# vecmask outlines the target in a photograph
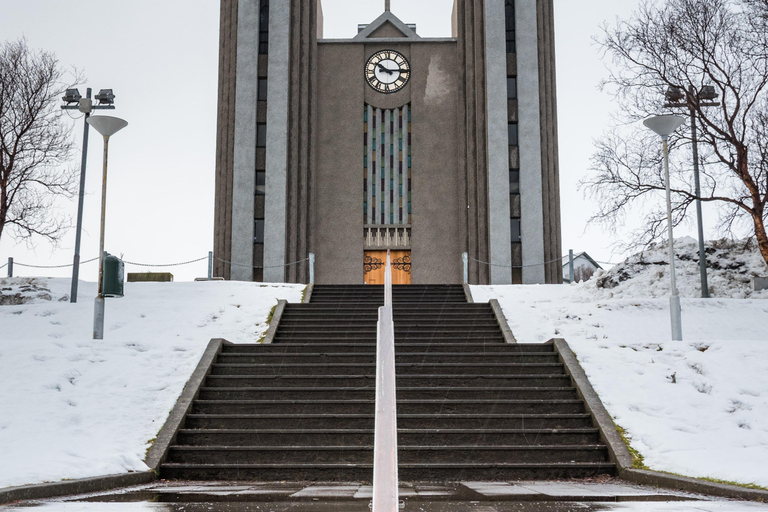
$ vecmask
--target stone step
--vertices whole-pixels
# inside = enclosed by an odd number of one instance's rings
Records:
[[[375,363],[376,355],[374,351],[360,352],[291,352],[285,353],[264,351],[266,353],[228,353],[219,355],[217,360],[218,364],[269,364],[278,365],[300,363]],[[477,353],[427,352],[415,352],[411,353],[396,353],[396,363],[494,363],[501,362],[532,363],[537,364],[558,362],[558,356],[553,353],[519,353],[499,352]]]
[[[430,374],[449,375],[471,378],[477,375],[498,375],[507,377],[521,375],[564,375],[564,366],[560,363],[544,363],[540,364],[495,362],[471,363],[426,362],[406,363],[399,362],[395,364],[397,377],[412,375],[426,375]],[[340,375],[357,376],[374,375],[376,371],[376,363],[341,363],[333,361],[324,363],[285,363],[278,365],[270,363],[258,364],[212,364],[211,375],[220,376],[309,376]]]
[[[372,464],[283,464],[245,465],[241,464],[223,465],[201,464],[164,464],[162,473],[168,478],[176,478],[184,480],[218,480],[275,482],[280,481],[358,482],[363,483],[370,483],[372,476]],[[547,480],[577,478],[586,478],[608,474],[615,474],[615,466],[607,463],[563,463],[547,464],[505,463],[489,463],[485,464],[405,464],[400,467],[398,475],[401,481],[448,481],[471,480],[477,481],[490,480]]]
[[[400,342],[396,341],[396,354],[446,352],[476,354],[495,353],[502,352],[512,354],[548,353],[555,354],[552,344],[509,344],[501,342],[480,342],[464,341],[459,343],[443,344],[432,342]],[[376,348],[375,339],[367,341],[334,341],[327,338],[319,338],[315,340],[310,340],[301,343],[277,342],[270,344],[226,344],[222,346],[222,354],[237,353],[298,353],[323,351],[324,352],[370,352],[375,354]]]
[[[612,475],[616,472],[614,464],[601,462],[581,463],[568,463],[539,464],[531,463],[496,463],[476,464],[472,463],[428,464],[409,463],[400,465],[398,475],[400,481],[466,481],[545,480],[587,478],[605,474]],[[162,466],[162,473],[165,478],[188,480],[249,481],[273,482],[278,481],[313,481],[370,483],[373,469],[372,464],[268,464],[256,465],[234,464],[219,465],[209,464],[177,464],[169,463]]]
[[[397,377],[398,385],[409,387],[433,387],[437,386],[470,387],[567,387],[571,385],[570,378],[562,375],[505,375],[480,374],[471,376],[447,375],[401,375]],[[340,386],[349,386],[353,387],[375,385],[375,374],[371,373],[367,375],[318,375],[314,376],[294,375],[273,375],[241,376],[211,375],[206,378],[205,387],[238,387],[289,386],[293,387]]]
[[[408,387],[401,385],[396,388],[399,400],[416,399],[450,400],[487,399],[548,400],[574,400],[578,398],[575,388],[569,387],[556,388],[478,387]],[[207,387],[201,388],[199,396],[200,400],[256,400],[306,398],[325,400],[336,398],[350,398],[373,399],[376,385],[372,383],[367,386],[357,387],[333,386],[293,387],[282,386],[276,387],[235,387],[223,388]]]
[[[398,414],[397,421],[399,428],[408,429],[434,429],[438,428],[457,429],[481,428],[486,429],[563,429],[592,428],[591,416],[587,414],[512,415],[494,414],[480,416],[471,414],[442,415],[412,414]],[[243,429],[292,428],[299,425],[303,428],[316,429],[327,429],[342,425],[346,428],[361,429],[374,429],[375,414],[320,414],[188,414],[185,421],[185,429]]]
[[[284,414],[289,413],[298,414],[337,413],[348,414],[373,413],[375,409],[374,398],[356,398],[314,399],[305,397],[300,399],[220,399],[216,400],[206,399],[196,400],[193,404],[192,412],[210,414]],[[585,414],[583,403],[571,400],[551,401],[539,401],[492,399],[448,399],[438,400],[413,398],[415,399],[398,399],[397,414],[474,414],[478,416],[490,414]]]
[[[176,446],[260,446],[283,445],[330,446],[354,446],[373,445],[374,428],[362,429],[341,428],[329,429],[288,429],[272,428],[268,429],[179,429],[176,442]],[[417,445],[441,447],[465,444],[478,446],[488,444],[521,445],[590,445],[599,443],[598,430],[593,428],[571,429],[398,429],[398,445]]]
[[[422,446],[398,445],[398,464],[419,463],[530,463],[605,462],[607,458],[607,447],[600,445],[540,445],[536,446],[516,445],[500,445],[478,446],[474,445],[440,446]],[[230,464],[340,463],[353,464],[371,464],[373,460],[373,446],[299,446],[291,444],[278,446],[171,446],[168,462],[189,463]]]

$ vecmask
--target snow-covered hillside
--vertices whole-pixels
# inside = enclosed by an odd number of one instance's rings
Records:
[[[125,298],[107,300],[104,341],[92,340],[94,283],[81,283],[78,304],[68,303],[69,279],[16,278],[0,280],[0,291],[4,297],[0,311],[0,487],[146,470],[143,460],[149,442],[157,434],[210,339],[218,336],[234,342],[255,342],[267,328],[266,319],[277,298],[300,302],[304,285],[261,286],[257,284],[230,282],[170,283],[126,283]]]

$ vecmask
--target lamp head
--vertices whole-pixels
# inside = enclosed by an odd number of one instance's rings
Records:
[[[113,105],[115,96],[112,89],[101,89],[98,94],[96,94],[94,98],[99,101],[99,105]]]
[[[665,98],[669,103],[678,103],[682,101],[685,97],[684,91],[681,87],[671,86],[666,89]]]
[[[714,86],[708,85],[702,87],[698,95],[699,99],[704,100],[710,100],[708,101],[714,100],[718,98],[718,94],[716,91]]]
[[[82,97],[77,88],[66,89],[65,95],[62,98],[63,101],[69,105],[73,103],[78,103]]]
[[[110,116],[92,116],[86,121],[104,137],[109,137],[128,125],[127,121],[122,119]]]
[[[685,122],[685,118],[679,116],[669,115],[660,115],[662,116],[657,116],[646,119],[643,123],[645,126],[653,131],[664,139],[666,139]]]

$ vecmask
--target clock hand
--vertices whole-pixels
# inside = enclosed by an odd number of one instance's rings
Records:
[[[391,70],[385,67],[380,63],[378,65],[379,69],[390,74],[390,75],[394,73],[394,71],[398,71],[396,70]]]

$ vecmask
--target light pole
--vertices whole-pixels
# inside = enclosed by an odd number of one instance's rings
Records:
[[[678,341],[682,340],[682,331],[680,299],[676,285],[672,217],[668,150],[668,141],[669,135],[682,125],[686,119],[679,116],[664,115],[650,118],[644,121],[644,125],[660,136],[663,142],[663,148],[667,211],[671,284],[670,309],[672,339]]]
[[[104,306],[103,283],[104,255],[105,224],[106,212],[107,172],[108,156],[108,145],[110,136],[111,136],[129,124],[124,120],[115,117],[105,116],[95,116],[87,119],[87,123],[94,127],[103,137],[104,141],[103,168],[102,199],[99,256],[98,294],[95,300],[94,315],[93,339],[103,339],[104,323]]]
[[[706,254],[704,246],[704,241],[700,184],[697,131],[696,120],[696,107],[720,106],[720,102],[714,102],[718,95],[713,86],[704,86],[697,92],[691,84],[687,95],[682,87],[669,87],[665,95],[667,102],[664,106],[668,108],[681,107],[688,107],[690,116],[694,175],[696,202],[699,249],[699,259],[701,290],[701,298],[708,298],[708,284],[706,264]]]
[[[88,120],[92,111],[99,109],[114,109],[114,95],[111,89],[103,89],[94,97],[100,102],[95,106],[91,100],[92,88],[87,88],[85,99],[80,95],[79,89],[66,89],[65,96],[61,98],[66,104],[60,107],[65,110],[78,110],[85,114],[83,138],[83,147],[81,163],[80,182],[74,259],[70,298],[71,303],[77,302],[80,256],[80,251],[86,170],[89,129]]]

